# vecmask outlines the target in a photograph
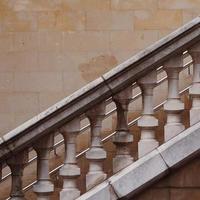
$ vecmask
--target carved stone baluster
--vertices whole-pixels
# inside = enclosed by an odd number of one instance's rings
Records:
[[[60,131],[62,134],[64,138],[65,146],[65,159],[63,167],[60,170],[60,174],[63,178],[63,188],[60,193],[60,200],[65,200],[65,199],[69,200],[73,200],[79,197],[80,196],[80,192],[77,187],[77,182],[76,184],[77,179],[80,175],[80,169],[77,164],[76,157],[76,138],[78,134],[80,131],[80,118],[76,118],[61,128]]]
[[[200,121],[200,44],[198,43],[189,50],[189,52],[193,60],[193,78],[192,85],[189,90],[189,93],[191,97],[192,101],[192,107],[190,111],[190,125],[192,125]]]
[[[34,148],[37,153],[37,183],[33,186],[33,190],[37,195],[37,199],[40,200],[49,200],[50,198],[51,192],[52,194],[54,190],[54,186],[50,180],[49,173],[49,156],[51,149],[53,145],[53,134],[48,134],[50,135],[45,136],[39,140],[35,143]]]
[[[113,157],[113,172],[115,173],[124,168],[132,163],[133,163],[133,158],[130,154],[129,148],[129,144],[133,142],[133,135],[129,133],[128,122],[128,116],[127,118],[128,112],[128,106],[132,97],[132,87],[129,87],[117,94],[113,97],[113,101],[115,102],[117,109],[117,124],[116,133],[113,137],[113,142],[116,146],[116,155],[114,159]]]
[[[23,191],[22,190],[22,180],[23,172],[25,165],[28,161],[28,150],[26,150],[24,151],[19,153],[7,160],[7,163],[11,170],[12,180],[12,184],[10,196],[12,200],[25,200]]]
[[[90,150],[86,153],[86,157],[89,161],[89,170],[86,176],[86,189],[88,190],[105,180],[107,176],[103,171],[103,162],[106,158],[106,152],[103,148],[102,144],[101,143],[101,134],[102,122],[104,118],[105,114],[105,102],[99,104],[92,109],[87,112],[86,114],[90,122],[91,130],[91,146]]]
[[[143,110],[142,116],[138,121],[138,125],[141,129],[141,138],[138,144],[138,156],[139,158],[143,156],[151,151],[157,147],[158,147],[159,143],[158,142],[155,138],[155,129],[158,125],[158,120],[154,117],[153,104],[153,90],[156,85],[157,75],[156,71],[153,71],[146,76],[142,78],[138,81],[138,85],[140,86],[142,92]]]
[[[183,67],[183,62],[182,53],[181,55],[177,55],[171,58],[166,62],[164,64],[164,70],[166,71],[168,78],[168,96],[167,101],[164,105],[164,109],[166,112],[167,116],[167,120],[166,124],[164,128],[164,134],[165,141],[167,141],[173,137],[177,135],[185,129],[185,128],[181,121],[181,114],[184,109],[184,104],[180,99],[178,86],[179,80],[179,73]]]

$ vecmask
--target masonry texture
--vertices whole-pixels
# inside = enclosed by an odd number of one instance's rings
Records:
[[[172,172],[168,176],[144,191],[139,195],[137,197],[131,198],[129,199],[132,200],[163,200],[186,200],[190,199],[192,200],[196,200],[200,199],[200,180],[199,176],[195,175],[198,173],[200,165],[199,157],[198,157],[192,161],[191,162],[180,169],[176,171]]]
[[[200,7],[199,0],[92,0],[1,0],[0,3],[0,116],[0,133],[2,135],[43,110],[62,98],[70,94],[84,85],[128,58],[137,52],[198,15],[200,11]]]

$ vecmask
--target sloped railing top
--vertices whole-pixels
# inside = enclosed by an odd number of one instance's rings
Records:
[[[84,113],[95,105],[119,92],[149,72],[155,69],[172,55],[182,52],[200,40],[200,17],[198,17],[175,31],[124,62],[79,90],[71,95],[62,100],[46,110],[5,135],[0,140],[0,160],[3,160],[7,158],[15,152],[21,150],[49,132],[52,132],[77,116],[79,116]]]

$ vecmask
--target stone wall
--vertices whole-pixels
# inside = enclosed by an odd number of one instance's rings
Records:
[[[200,5],[199,0],[1,0],[0,3],[0,130],[1,136],[26,120],[40,112],[52,104],[71,93],[116,65],[183,24],[198,15],[200,10]]]
[[[198,156],[197,158],[187,164],[176,171],[172,172],[168,176],[152,186],[144,191],[139,195],[137,197],[131,198],[129,199],[140,200],[189,200],[187,199],[194,200],[199,200],[200,198],[200,177],[198,176],[200,165],[200,161]]]

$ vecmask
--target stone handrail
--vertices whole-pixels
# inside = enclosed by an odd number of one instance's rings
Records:
[[[129,104],[132,96],[132,84],[136,81],[142,91],[143,107],[142,117],[138,121],[138,125],[141,130],[141,137],[138,147],[138,154],[139,158],[151,151],[158,146],[157,140],[156,142],[154,129],[158,125],[158,121],[154,116],[152,100],[153,94],[153,89],[156,85],[156,70],[159,66],[163,65],[168,77],[168,98],[164,106],[167,117],[167,121],[164,130],[165,141],[170,139],[185,129],[181,121],[180,115],[184,108],[184,104],[180,100],[178,92],[178,76],[183,66],[182,59],[183,52],[188,50],[193,59],[194,65],[193,83],[190,92],[192,103],[190,125],[196,123],[196,115],[199,111],[199,85],[200,81],[199,72],[199,58],[200,46],[198,42],[200,41],[200,16],[190,22],[139,53],[68,97],[59,102],[42,113],[5,135],[0,140],[0,163],[6,162],[10,168],[12,173],[12,182],[11,197],[23,197],[22,188],[22,180],[21,178],[24,166],[27,162],[27,149],[32,146],[36,151],[38,155],[38,167],[37,165],[38,179],[33,190],[37,194],[38,198],[43,197],[48,198],[54,187],[49,178],[48,161],[49,157],[49,153],[53,145],[53,135],[58,129],[64,138],[66,155],[63,167],[59,170],[64,182],[62,191],[60,193],[60,199],[68,198],[73,200],[80,195],[80,191],[76,187],[76,179],[80,174],[80,169],[76,163],[76,146],[75,142],[77,134],[80,132],[80,121],[83,114],[89,119],[91,128],[91,149],[86,153],[86,157],[89,161],[89,170],[86,176],[86,189],[88,190],[106,179],[107,175],[103,171],[102,162],[106,157],[106,152],[103,148],[100,139],[101,127],[105,114],[106,99],[111,98],[115,102],[117,109],[117,124],[116,133],[113,137],[113,142],[116,146],[116,155],[113,161],[113,172],[115,173],[129,165],[134,161],[129,151],[128,144],[133,142],[133,138],[128,129],[127,113]],[[45,188],[41,187],[45,183]]]
[[[60,140],[54,144],[52,150],[56,152],[56,149],[62,145],[64,144],[64,139],[62,139]],[[106,113],[104,119],[108,118],[110,116],[116,112],[116,108],[114,108],[112,109]],[[86,131],[90,128],[90,124],[87,124],[80,129],[80,134],[84,133]],[[131,102],[133,102],[143,95],[141,94],[143,93],[139,92],[131,98]],[[188,61],[185,65],[184,63],[183,70],[188,69],[189,71],[189,67],[194,63],[192,61]],[[158,86],[164,82],[165,81],[167,81],[167,76],[164,76],[164,77],[157,81],[156,86]],[[101,140],[103,141],[101,142],[105,142],[105,141],[113,136],[115,132],[110,134]],[[0,181],[1,182],[8,178],[11,174],[10,171],[9,173],[3,176],[2,177]],[[31,164],[33,161],[37,160],[37,155],[35,156],[29,160],[27,164]],[[137,118],[133,120],[134,121],[129,122],[129,126],[131,126],[135,124],[140,117]],[[89,150],[89,147],[78,154],[77,157],[78,157],[83,154],[87,151]],[[154,109],[155,110],[159,108],[164,105],[165,102],[160,103],[162,104],[157,105]],[[26,191],[29,188],[35,183],[35,181],[31,184],[28,185],[30,186],[26,186],[24,190]],[[186,88],[180,92],[180,94],[181,96],[184,92],[189,90],[189,87]],[[162,67],[162,66],[157,69],[158,73],[163,72]],[[59,168],[64,165],[60,165],[60,167],[52,170],[50,173],[56,171],[56,169],[60,169]],[[112,102],[112,99],[108,99],[107,101],[107,105],[108,104]],[[184,52],[183,56],[187,57],[189,53],[185,52]],[[5,165],[2,165],[2,168],[6,167],[6,162]],[[133,83],[133,89],[136,87],[135,83],[134,85]]]

